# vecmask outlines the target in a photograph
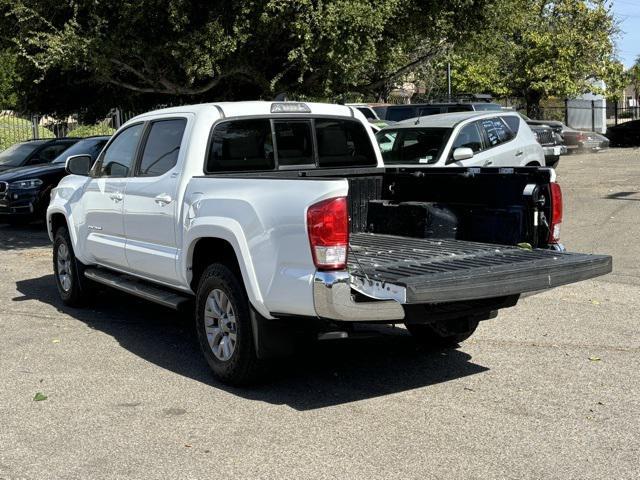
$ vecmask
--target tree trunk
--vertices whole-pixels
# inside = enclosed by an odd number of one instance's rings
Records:
[[[540,92],[533,90],[528,90],[525,95],[525,99],[527,108],[527,116],[532,119],[538,120],[542,119],[541,117],[540,102],[542,98],[542,94]]]

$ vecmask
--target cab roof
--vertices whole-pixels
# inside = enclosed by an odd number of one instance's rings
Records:
[[[269,115],[299,115],[303,116],[314,115],[324,115],[365,118],[356,109],[349,106],[323,103],[303,102],[254,101],[243,101],[239,102],[225,102],[207,103],[166,108],[145,113],[132,118],[128,123],[134,120],[141,120],[147,117],[185,113],[200,115],[213,114],[217,116],[230,117]],[[272,112],[272,105],[284,105],[290,108],[295,105],[305,105],[310,111],[302,111]]]

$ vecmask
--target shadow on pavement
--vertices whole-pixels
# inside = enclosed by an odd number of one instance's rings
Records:
[[[0,224],[0,251],[22,249],[46,246],[51,244],[43,222],[36,223],[17,226],[6,225]]]
[[[248,399],[276,404],[285,404],[297,410],[309,410],[361,400],[423,387],[483,372],[489,369],[471,362],[468,354],[455,350],[433,352],[424,350],[403,329],[379,328],[384,332],[369,338],[318,343],[289,358],[274,362],[264,383],[248,388],[231,388],[216,381],[199,351],[189,314],[180,314],[112,290],[100,291],[88,309],[72,309],[64,306],[59,299],[52,275],[17,282],[17,289],[22,295],[12,301],[36,300],[48,303],[92,328],[112,336],[124,348],[136,355],[165,369]]]
[[[627,198],[627,197],[638,194],[640,192],[636,191],[622,191],[624,192],[619,192],[611,193],[604,198],[608,199],[623,200],[640,201],[640,198]]]

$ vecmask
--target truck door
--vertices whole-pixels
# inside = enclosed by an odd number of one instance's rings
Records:
[[[180,177],[180,165],[184,157],[181,153],[184,134],[187,124],[187,117],[162,119],[149,122],[144,137],[140,156],[133,175],[128,182],[124,199],[124,227],[127,240],[126,251],[128,270],[133,273],[143,274],[151,279],[168,283],[176,283],[176,260],[177,256],[176,219],[178,212],[177,194]]]
[[[121,269],[126,268],[124,224],[123,217],[123,203],[126,184],[134,162],[143,130],[143,123],[138,123],[126,128],[118,133],[105,150],[94,167],[91,178],[87,183],[81,200],[85,215],[85,222],[79,222],[79,234],[85,238],[87,255],[96,263]]]

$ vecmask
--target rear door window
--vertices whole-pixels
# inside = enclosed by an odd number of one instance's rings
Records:
[[[206,172],[237,171],[270,170],[275,168],[274,152],[271,131],[270,119],[252,119],[223,122],[214,127],[206,167]]]
[[[318,148],[319,167],[340,167],[373,166],[377,164],[375,152],[368,133],[360,122],[349,120],[327,119],[315,119],[315,126]]]
[[[520,125],[520,117],[511,115],[509,116],[502,117],[502,118],[514,135],[518,133]]]
[[[485,133],[489,146],[492,147],[502,144],[512,139],[514,135],[504,122],[499,118],[490,118],[481,120],[479,121]]]
[[[310,121],[275,121],[274,126],[276,142],[276,148],[279,166],[310,165],[315,164],[311,126]]]
[[[169,120],[155,121],[151,125],[138,171],[138,176],[160,176],[172,169],[176,164],[186,124],[186,119],[173,119]]]

